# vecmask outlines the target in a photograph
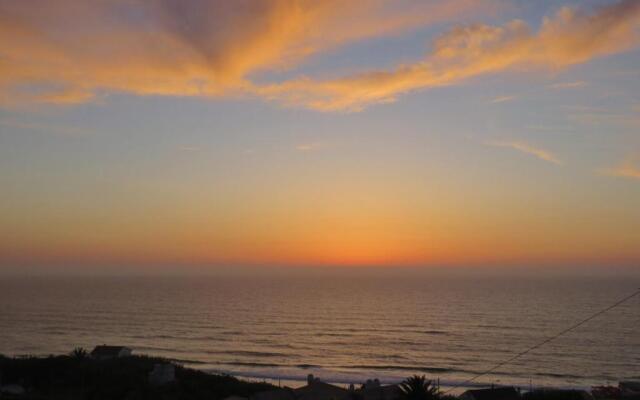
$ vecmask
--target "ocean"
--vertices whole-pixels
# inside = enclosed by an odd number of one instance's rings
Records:
[[[167,357],[194,368],[252,379],[284,382],[296,386],[310,373],[328,382],[347,384],[377,378],[384,383],[395,383],[414,373],[438,379],[443,387],[459,384],[612,304],[640,287],[638,279],[594,278],[529,278],[405,276],[349,276],[306,276],[238,277],[0,278],[0,353],[7,355],[42,355],[67,353],[77,346],[89,349],[98,344],[127,345],[136,353]],[[616,383],[624,379],[640,379],[640,295],[507,365],[477,379],[472,385],[513,384],[526,389],[532,386],[577,387]]]

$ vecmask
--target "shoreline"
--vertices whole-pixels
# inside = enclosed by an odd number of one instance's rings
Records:
[[[135,355],[117,356],[104,359],[86,353],[78,354],[77,349],[70,355],[26,356],[8,357],[0,354],[0,376],[4,379],[0,384],[0,391],[7,386],[23,386],[24,392],[45,393],[45,397],[37,398],[49,398],[47,390],[60,391],[50,398],[86,398],[84,396],[97,390],[109,392],[112,386],[121,386],[121,392],[177,391],[186,390],[184,385],[198,391],[216,391],[228,394],[224,398],[231,396],[239,396],[248,399],[260,392],[284,389],[296,391],[309,386],[313,382],[319,382],[345,392],[355,390],[364,390],[365,386],[375,382],[374,386],[396,390],[399,383],[413,376],[417,375],[409,373],[402,379],[380,379],[373,376],[363,379],[356,377],[349,379],[341,379],[336,375],[316,375],[305,369],[305,375],[252,374],[235,371],[197,369],[187,363],[150,355]],[[509,388],[523,394],[523,399],[527,393],[562,391],[584,391],[590,393],[595,386],[605,386],[605,383],[589,386],[516,385],[511,383],[480,381],[462,385],[463,381],[444,379],[427,375],[426,379],[431,381],[441,394],[447,398],[460,395],[468,390]],[[164,370],[171,369],[171,378],[159,386],[153,383],[151,376],[156,369]],[[63,397],[57,396],[62,392],[75,394],[73,396]],[[42,376],[54,383],[42,384]]]
[[[523,391],[538,390],[589,390],[594,386],[606,385],[604,383],[589,385],[536,385],[509,383],[503,384],[480,381],[472,383],[463,384],[465,380],[447,380],[432,376],[426,375],[430,379],[439,383],[440,387],[444,389],[457,388],[451,392],[454,393],[462,392],[472,389],[484,388],[492,386],[511,386],[522,389]],[[277,386],[279,382],[283,386],[294,388],[304,386],[307,382],[306,377],[297,376],[239,373],[234,371],[212,370],[202,370],[205,372],[215,375],[220,374],[232,376],[241,379],[253,382],[266,382]],[[321,375],[317,375],[322,381],[331,384],[346,387],[352,384],[357,386],[362,384],[367,380],[355,379],[326,379]],[[384,385],[395,385],[401,383],[402,379],[384,379],[376,378]]]
[[[246,366],[247,370],[214,367],[214,364],[204,361],[164,357],[157,354],[135,354],[134,357],[138,357],[163,360],[185,368],[202,372],[212,376],[228,376],[250,382],[261,383],[265,382],[277,386],[296,388],[306,385],[308,374],[313,375],[330,384],[346,387],[352,384],[357,386],[362,384],[369,379],[378,379],[382,385],[396,385],[409,376],[416,375],[424,375],[429,379],[439,383],[440,387],[446,389],[455,387],[454,393],[460,393],[466,390],[482,388],[493,386],[512,386],[526,391],[535,390],[584,390],[588,391],[595,386],[605,386],[615,384],[620,381],[640,379],[632,376],[600,380],[594,379],[590,382],[583,384],[566,382],[558,384],[536,383],[535,378],[528,382],[526,378],[514,377],[509,374],[498,374],[501,379],[487,380],[478,380],[470,383],[466,382],[468,377],[446,377],[447,374],[456,373],[440,368],[422,368],[400,367],[403,369],[371,367],[364,367],[360,369],[348,370],[344,367],[336,369],[330,369],[318,365],[300,366],[256,365],[254,369],[250,370],[251,366]],[[13,355],[0,353],[0,357],[20,359],[42,359],[52,357],[66,356],[64,354],[17,354]],[[432,370],[444,370],[439,374],[428,371]],[[570,375],[575,379],[589,379]],[[473,377],[474,372],[469,372],[469,377]]]
[[[540,389],[577,390],[589,390],[595,386],[615,384],[620,380],[633,380],[633,378],[620,378],[600,381],[595,379],[591,382],[583,384],[567,382],[563,384],[538,383],[534,380],[528,381],[522,378],[509,377],[493,380],[479,380],[467,383],[468,377],[447,377],[443,374],[435,374],[416,369],[407,369],[406,371],[388,370],[389,374],[381,374],[379,369],[365,369],[358,371],[331,370],[320,367],[310,368],[288,367],[286,372],[274,367],[264,367],[260,370],[247,371],[219,368],[201,368],[203,363],[187,364],[187,366],[212,374],[224,374],[247,380],[258,382],[267,382],[275,385],[282,384],[293,388],[305,385],[309,374],[316,376],[326,383],[347,387],[352,384],[357,386],[362,384],[369,379],[378,379],[382,385],[394,385],[403,381],[406,377],[414,375],[423,375],[437,383],[446,390],[455,387],[454,393],[462,392],[466,390],[493,386],[512,386],[527,391]]]

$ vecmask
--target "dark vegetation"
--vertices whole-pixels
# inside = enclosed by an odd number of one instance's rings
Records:
[[[149,384],[149,373],[157,363],[169,363],[167,359],[145,356],[134,356],[104,360],[93,359],[83,348],[77,348],[68,355],[43,357],[25,357],[11,358],[0,355],[0,385],[18,384],[27,390],[26,394],[18,396],[0,394],[0,400],[11,399],[36,400],[163,400],[186,399],[201,400],[221,400],[233,395],[248,398],[256,393],[274,390],[275,386],[266,383],[246,382],[227,375],[214,375],[174,364],[176,381],[158,386]],[[399,385],[400,393],[399,400],[454,400],[458,398],[438,391],[431,381],[422,376],[415,375],[406,379]],[[586,400],[581,392],[575,391],[545,389],[531,391],[517,397],[523,400]],[[357,400],[363,398],[359,392],[351,393],[350,398]],[[627,400],[640,400],[638,397],[628,397]]]
[[[176,381],[159,386],[153,386],[148,383],[148,374],[156,363],[167,363],[165,359],[143,356],[135,356],[105,360],[96,360],[91,358],[81,349],[77,349],[68,356],[32,357],[11,358],[0,356],[0,380],[2,385],[19,384],[27,390],[27,394],[16,398],[24,399],[69,400],[116,400],[120,399],[133,400],[143,399],[166,400],[180,399],[209,400],[223,399],[232,395],[247,397],[254,393],[274,389],[273,385],[263,383],[245,382],[230,376],[210,374],[176,365]],[[12,398],[6,395],[2,399]]]
[[[434,386],[432,381],[423,376],[415,375],[404,380],[399,386],[402,398],[406,400],[433,400],[442,398],[437,388]]]

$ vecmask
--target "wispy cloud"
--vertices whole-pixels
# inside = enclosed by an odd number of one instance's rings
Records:
[[[606,109],[591,108],[587,107],[585,108],[574,108],[575,112],[572,112],[567,115],[568,120],[580,123],[586,125],[617,125],[635,128],[640,127],[640,116],[637,111],[632,108],[614,111]]]
[[[487,142],[486,145],[497,147],[509,148],[538,158],[538,159],[553,163],[557,165],[561,165],[562,161],[552,152],[548,150],[533,146],[525,142],[519,141],[494,141],[490,142]]]
[[[16,120],[0,120],[0,126],[22,130],[35,131],[63,136],[75,136],[77,137],[95,134],[94,130],[88,128],[72,126],[65,126],[55,125],[47,123],[27,122]]]
[[[310,143],[307,143],[299,144],[294,148],[299,151],[309,151],[316,150],[322,147],[322,145],[318,142],[314,142]]]
[[[433,51],[420,62],[400,66],[393,70],[365,72],[338,79],[322,80],[303,78],[263,87],[256,90],[264,96],[279,100],[287,104],[304,106],[323,111],[333,111],[337,110],[358,111],[371,104],[393,102],[403,93],[456,84],[476,76],[508,70],[533,70],[538,69],[557,70],[589,61],[594,58],[617,53],[634,48],[639,45],[640,3],[636,0],[623,0],[599,9],[591,14],[573,8],[563,7],[554,17],[545,17],[538,32],[532,33],[530,28],[523,20],[514,20],[502,26],[493,26],[478,24],[458,27],[439,37],[433,44]]]
[[[548,85],[547,87],[553,89],[567,89],[578,88],[583,87],[588,85],[589,84],[585,81],[575,81],[571,82],[560,82]]]
[[[490,103],[494,104],[499,103],[507,102],[516,99],[516,96],[500,96],[491,100]]]
[[[59,0],[38,2],[0,2],[0,104],[32,101],[63,104],[87,102],[102,92],[126,92],[140,95],[217,96],[256,95],[255,85],[247,76],[257,71],[279,71],[295,66],[311,55],[367,38],[397,34],[436,22],[453,21],[473,15],[491,13],[501,6],[502,0],[452,0],[445,2],[399,2],[391,0],[324,0],[186,1],[175,0],[135,1],[124,0],[98,1]]]
[[[553,125],[537,124],[530,124],[523,127],[529,130],[535,131],[546,132],[564,132],[575,131],[574,127],[570,126]]]
[[[500,27],[478,23],[456,27],[435,40],[431,50],[418,62],[399,65],[391,70],[368,70],[337,78],[302,77],[269,82],[252,81],[255,72],[293,68],[313,55],[363,39],[396,34],[437,22],[450,21],[495,12],[503,2],[499,0],[452,0],[445,2],[400,2],[388,0],[320,1],[290,0],[261,0],[242,2],[217,0],[190,2],[167,0],[144,2],[124,0],[85,2],[70,0],[52,2],[0,1],[0,104],[32,101],[69,104],[89,101],[101,93],[122,92],[140,95],[197,96],[257,96],[292,106],[299,106],[324,111],[357,111],[373,104],[393,102],[403,93],[456,84],[477,76],[509,70],[558,70],[599,57],[634,49],[640,42],[640,1],[620,0],[589,13],[579,9],[563,7],[554,15],[543,19],[540,29],[535,33],[523,20],[514,20]]]
[[[596,171],[599,175],[603,175],[616,177],[620,177],[640,180],[640,157],[628,157],[627,159],[618,165],[612,168],[607,168]]]

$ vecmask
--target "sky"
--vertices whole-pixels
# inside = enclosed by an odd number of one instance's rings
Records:
[[[138,272],[201,271],[248,266],[510,268],[594,268],[604,271],[640,271],[640,2],[633,0],[538,1],[508,0],[393,1],[389,0],[233,0],[0,1],[0,274],[26,272],[113,271],[124,266]]]

